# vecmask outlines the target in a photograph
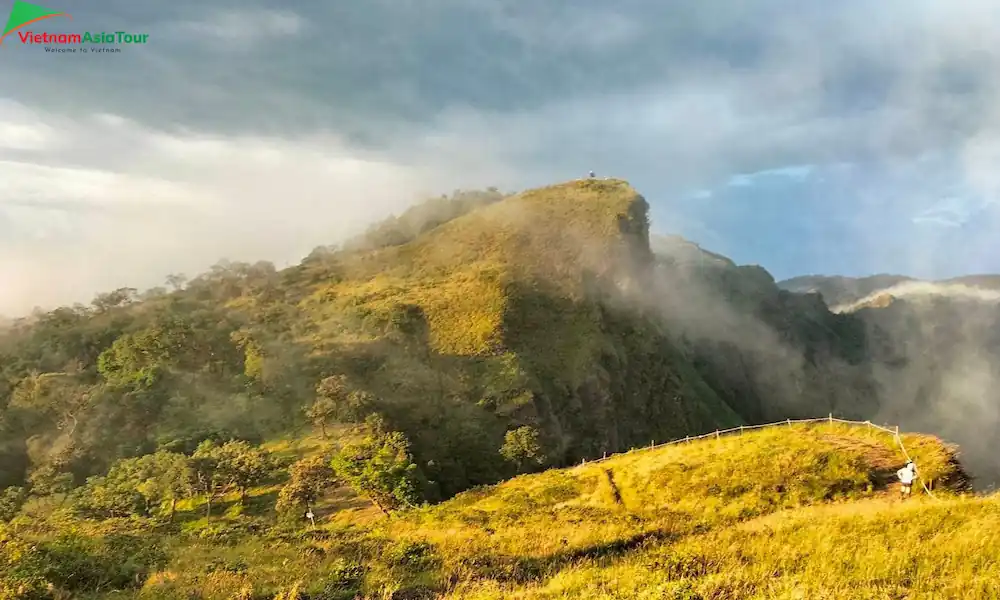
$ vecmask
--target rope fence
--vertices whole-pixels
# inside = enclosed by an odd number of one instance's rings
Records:
[[[603,462],[624,454],[662,448],[673,445],[711,438],[719,439],[723,436],[727,436],[748,431],[780,426],[790,426],[794,424],[827,423],[831,425],[835,423],[864,426],[893,435],[894,440],[908,462],[914,462],[908,453],[901,438],[898,426],[891,428],[873,423],[869,420],[863,421],[847,420],[834,417],[831,412],[826,418],[792,419],[757,425],[741,425],[737,427],[711,432],[695,436],[687,436],[658,444],[651,441],[649,446],[633,448],[623,453],[609,455],[605,453],[604,457],[589,461],[584,460],[582,464]],[[927,486],[918,471],[918,477],[925,493],[936,500],[939,500]]]

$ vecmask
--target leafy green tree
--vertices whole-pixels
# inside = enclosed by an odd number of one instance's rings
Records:
[[[0,522],[5,522],[14,518],[18,513],[27,498],[26,490],[22,487],[8,487],[0,491]]]
[[[304,458],[294,463],[290,468],[289,473],[290,477],[288,482],[279,493],[277,505],[278,510],[285,512],[296,509],[304,508],[310,511],[325,490],[334,483],[335,479],[334,471],[326,457],[318,455]]]
[[[135,302],[137,298],[137,289],[125,287],[117,289],[111,292],[99,294],[92,302],[93,307],[99,312],[105,312],[113,308],[126,306]]]
[[[169,522],[173,522],[176,512],[176,505],[179,500],[191,495],[194,485],[194,474],[192,470],[191,461],[187,456],[178,453],[159,451],[144,458],[148,465],[146,473],[146,479],[139,484],[138,491],[146,499],[147,505],[158,505],[166,501],[170,502],[168,517]]]
[[[330,397],[323,395],[317,395],[312,404],[305,408],[305,414],[315,426],[319,426],[323,438],[328,438],[327,427],[328,423],[332,421],[337,413],[337,406]]]
[[[135,514],[145,514],[146,510],[145,500],[137,488],[138,481],[130,478],[122,478],[123,473],[119,472],[109,476],[96,476],[89,478],[86,485],[75,492],[77,497],[76,506],[87,516],[101,518],[126,517]]]
[[[500,450],[500,454],[520,471],[522,471],[530,466],[540,466],[545,463],[546,458],[541,445],[539,432],[532,426],[523,426],[506,432],[504,443]]]
[[[136,515],[150,516],[166,501],[170,502],[169,519],[173,519],[177,500],[189,494],[191,489],[192,477],[188,458],[184,455],[161,451],[150,455],[120,460],[114,463],[105,476],[91,477],[78,494],[78,506],[87,513],[104,517]]]
[[[217,466],[225,485],[234,487],[240,492],[240,503],[244,503],[248,489],[263,480],[270,473],[272,466],[270,456],[266,451],[243,440],[230,440],[218,448],[216,455],[218,460]]]
[[[211,518],[212,505],[215,497],[223,491],[225,487],[227,474],[222,467],[223,457],[220,446],[212,440],[204,440],[196,449],[191,458],[191,465],[194,478],[194,490],[206,497],[206,518]]]
[[[138,387],[150,387],[159,379],[163,371],[177,364],[180,359],[190,354],[196,344],[190,325],[175,317],[165,319],[137,332],[121,336],[105,351],[98,357],[98,370],[108,382],[114,385],[130,385]]]
[[[317,386],[315,400],[305,411],[308,418],[317,426],[321,428],[323,437],[327,438],[327,426],[331,421],[352,422],[359,422],[375,409],[376,403],[374,395],[363,390],[353,390],[349,388],[346,377],[342,374],[323,378]]]
[[[68,493],[73,487],[74,480],[72,474],[63,470],[64,466],[58,462],[47,463],[32,471],[28,478],[31,494],[38,497]]]
[[[336,475],[348,483],[359,493],[369,498],[387,516],[392,510],[415,505],[420,499],[420,489],[421,475],[411,455],[409,442],[401,432],[381,432],[375,431],[359,443],[348,445],[335,456],[331,464]]]

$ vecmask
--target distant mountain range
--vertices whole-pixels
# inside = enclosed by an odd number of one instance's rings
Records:
[[[972,275],[934,281],[922,280],[901,275],[885,274],[878,274],[870,276],[857,278],[838,276],[810,275],[797,277],[778,282],[778,287],[797,293],[819,293],[831,308],[838,311],[845,310],[867,301],[874,300],[887,294],[897,298],[919,296],[964,297],[978,297],[987,301],[1000,300],[1000,274],[990,274]],[[976,292],[983,290],[996,293],[981,294]]]

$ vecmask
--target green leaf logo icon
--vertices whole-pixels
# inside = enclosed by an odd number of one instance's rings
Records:
[[[17,30],[39,21],[50,18],[60,16],[71,18],[68,14],[18,0],[14,2],[10,15],[6,24],[0,37],[0,44],[3,44],[3,39]]]

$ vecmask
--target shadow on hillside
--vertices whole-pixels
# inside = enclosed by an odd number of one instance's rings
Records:
[[[215,499],[212,504],[210,522],[224,522],[236,516],[264,517],[272,514],[278,495],[278,490],[270,490],[263,493],[248,495],[242,503],[239,498]],[[203,520],[206,516],[206,505],[203,498],[198,498],[196,503],[189,508],[177,510],[173,522],[174,526]]]
[[[372,502],[360,496],[350,488],[345,486],[338,486],[326,493],[315,508],[317,513],[321,519],[344,510],[353,509],[368,509],[373,508]]]
[[[649,544],[654,544],[677,541],[683,534],[673,530],[659,529],[635,535],[625,539],[560,551],[545,557],[533,557],[502,555],[479,555],[464,559],[450,582],[451,586],[459,582],[455,578],[459,572],[466,576],[472,575],[476,578],[490,579],[503,583],[525,584],[540,581],[553,575],[567,566],[580,561],[617,559],[624,555],[642,548]]]

